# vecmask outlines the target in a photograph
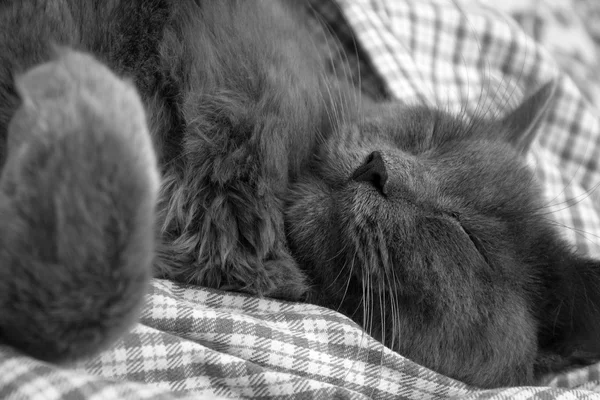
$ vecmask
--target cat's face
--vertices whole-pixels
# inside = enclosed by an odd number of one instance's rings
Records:
[[[312,171],[294,187],[289,212],[291,242],[298,247],[315,246],[308,254],[320,265],[340,262],[361,267],[353,269],[352,274],[361,277],[368,274],[372,284],[385,290],[388,283],[398,281],[398,290],[402,295],[422,297],[424,302],[432,295],[445,297],[446,283],[455,279],[465,285],[465,274],[486,275],[500,273],[505,264],[514,264],[515,255],[504,251],[516,236],[515,230],[524,223],[518,216],[534,213],[540,205],[536,186],[530,171],[524,164],[515,148],[499,138],[504,134],[502,126],[480,121],[470,126],[458,118],[424,108],[397,107],[393,114],[369,118],[357,125],[344,127],[321,148]],[[328,233],[330,246],[322,246],[323,229]],[[340,280],[344,285],[347,280],[343,272]]]
[[[546,103],[542,98],[551,89],[545,88],[503,121],[466,120],[428,108],[387,105],[368,110],[356,123],[340,127],[319,150],[312,167],[292,188],[286,214],[288,239],[294,255],[313,280],[312,301],[341,311],[352,317],[378,339],[412,359],[446,374],[480,386],[531,383],[539,349],[542,305],[544,285],[540,283],[541,247],[564,247],[540,212],[544,203],[532,174],[520,155],[530,140],[529,135]],[[525,122],[523,115],[533,116]]]

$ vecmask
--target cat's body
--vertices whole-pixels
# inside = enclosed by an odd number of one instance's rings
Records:
[[[162,276],[208,286],[296,300],[305,296],[314,303],[340,309],[393,349],[444,374],[484,387],[533,383],[545,372],[600,356],[599,262],[575,256],[540,212],[543,201],[520,155],[531,139],[531,127],[546,106],[552,91],[550,84],[505,120],[466,122],[461,118],[426,108],[368,103],[352,88],[330,75],[307,30],[295,18],[290,5],[272,1],[140,0],[89,1],[67,0],[0,1],[0,129],[4,167],[0,188],[10,184],[31,188],[27,180],[11,181],[10,170],[37,165],[14,150],[33,140],[21,135],[29,129],[14,112],[33,120],[41,106],[28,111],[26,97],[42,98],[26,84],[18,97],[13,76],[28,71],[23,82],[35,82],[31,68],[54,59],[51,43],[91,53],[117,74],[132,79],[141,96],[163,180],[157,205],[158,233],[156,272]],[[153,157],[144,158],[133,130],[143,132],[139,127],[116,132],[125,154],[115,153],[102,140],[85,142],[104,157],[78,181],[69,178],[90,149],[69,148],[77,157],[64,157],[49,144],[44,157],[64,159],[45,186],[33,185],[40,198],[58,198],[49,212],[29,204],[30,218],[16,214],[20,224],[47,226],[41,212],[61,215],[85,198],[119,198],[92,211],[99,224],[119,218],[93,259],[135,278],[125,283],[121,303],[102,303],[107,293],[99,289],[83,314],[102,309],[97,319],[98,336],[118,334],[134,315],[141,296],[152,252]],[[41,354],[32,342],[13,340],[32,321],[21,318],[27,310],[42,325],[48,310],[38,305],[36,290],[28,290],[27,307],[14,307],[14,295],[0,296],[0,339],[42,358],[61,360],[79,353],[63,341],[52,355]],[[5,266],[14,260],[1,259],[3,293],[20,293],[43,263],[22,266],[22,274]],[[85,76],[115,80],[89,65],[83,74],[74,76],[74,88],[92,88],[79,102],[93,105],[105,99]],[[84,238],[49,222],[59,244],[90,246],[95,234]],[[85,129],[85,123],[105,125],[86,112],[72,130],[99,139],[106,130]],[[124,109],[111,115],[110,132],[144,113]],[[140,167],[126,163],[128,153],[132,160],[142,159],[149,173],[128,177],[125,172]],[[77,54],[63,52],[56,63],[81,69]],[[85,280],[94,263],[82,264],[72,279]],[[105,171],[113,187],[90,184]],[[85,196],[55,197],[65,181],[67,193],[81,191]],[[76,312],[65,317],[64,330],[78,325]],[[48,285],[47,290],[60,298],[60,286]],[[61,268],[70,253],[52,259]],[[124,261],[140,257],[139,270]],[[34,250],[39,239],[29,232]],[[51,87],[51,105],[59,102]],[[119,183],[135,191],[128,196]],[[61,81],[59,92],[72,84]],[[102,326],[103,318],[116,326]],[[83,204],[82,216],[91,213]]]
[[[276,4],[261,1],[255,4],[210,2],[204,5],[188,0],[175,4],[163,0],[126,2],[122,1],[82,3],[78,1],[49,2],[37,0],[20,3],[8,2],[3,13],[3,82],[10,83],[12,71],[22,71],[51,57],[51,42],[90,52],[119,75],[132,79],[138,88],[147,110],[150,131],[159,157],[164,182],[159,211],[159,224],[166,246],[160,246],[157,266],[169,276],[217,287],[245,288],[250,292],[272,295],[280,292],[298,299],[304,289],[300,275],[290,287],[284,287],[297,269],[285,248],[281,203],[290,176],[297,174],[316,142],[316,134],[326,122],[320,90],[319,61],[310,55],[310,40],[297,40],[298,24]],[[1,105],[2,124],[7,124],[17,102],[14,95]],[[34,14],[45,16],[34,30],[27,32]],[[268,37],[262,35],[269,24],[276,28]]]

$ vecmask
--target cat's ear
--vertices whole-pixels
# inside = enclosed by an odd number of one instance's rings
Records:
[[[570,333],[567,337],[571,337],[572,343],[582,351],[600,356],[600,261],[581,257],[577,257],[575,266],[570,295],[572,303],[572,310],[562,309],[571,329]]]
[[[537,365],[540,369],[550,372],[560,369],[567,369],[593,363],[600,361],[600,261],[578,256],[571,253],[556,261],[561,267],[560,273],[562,276],[557,280],[550,280],[546,282],[547,288],[551,294],[541,322],[540,343],[542,350],[555,355],[554,361],[560,360],[554,367],[550,365]]]
[[[527,98],[514,110],[505,117],[501,119],[500,123],[507,133],[506,139],[522,153],[526,153],[534,139],[539,123],[543,119],[553,100],[558,84],[556,80],[551,80]]]

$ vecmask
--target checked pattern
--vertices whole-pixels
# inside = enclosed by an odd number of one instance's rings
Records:
[[[94,358],[66,369],[30,359],[10,348],[0,346],[0,398],[23,399],[191,399],[238,398],[261,399],[442,399],[547,399],[600,398],[600,366],[595,366],[554,378],[545,386],[480,391],[428,370],[387,349],[361,331],[353,322],[333,311],[309,305],[276,301],[156,280],[152,284],[140,322],[111,348]],[[335,45],[341,46],[350,54],[346,60],[353,79],[368,93],[408,103],[420,102],[441,105],[451,110],[500,115],[548,79],[560,80],[556,102],[541,128],[529,158],[543,184],[548,202],[548,215],[564,228],[564,234],[582,251],[600,256],[600,195],[595,190],[600,182],[600,128],[594,94],[600,86],[593,80],[586,81],[584,91],[572,71],[582,71],[580,62],[575,70],[564,65],[564,54],[556,58],[544,35],[527,35],[508,13],[519,13],[517,21],[528,21],[525,9],[512,10],[507,0],[503,10],[492,8],[492,2],[469,0],[361,0],[313,1],[311,11],[332,28]],[[538,27],[552,27],[552,20],[541,15],[534,18]]]

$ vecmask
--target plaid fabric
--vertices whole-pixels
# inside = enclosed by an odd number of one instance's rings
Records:
[[[61,368],[34,360],[0,346],[0,398],[31,399],[102,399],[240,398],[283,399],[328,398],[351,399],[524,398],[549,399],[600,398],[600,366],[595,366],[553,379],[548,386],[514,388],[480,391],[428,370],[387,349],[363,333],[355,324],[337,313],[314,306],[262,299],[154,280],[140,323],[114,346],[97,357],[69,368]],[[423,102],[472,113],[502,114],[539,85],[552,77],[561,80],[556,101],[529,156],[546,191],[549,217],[564,228],[564,235],[582,250],[600,256],[600,200],[595,189],[600,180],[599,160],[600,128],[593,98],[584,96],[571,77],[562,73],[549,52],[528,36],[506,14],[476,1],[424,0],[340,0],[336,3],[313,1],[314,11],[328,22],[346,50],[364,58],[360,71],[373,92],[408,103]],[[505,6],[523,4],[518,1],[504,0]],[[353,30],[358,44],[347,37]],[[587,82],[593,94],[595,81]],[[549,23],[542,17],[537,23]]]

